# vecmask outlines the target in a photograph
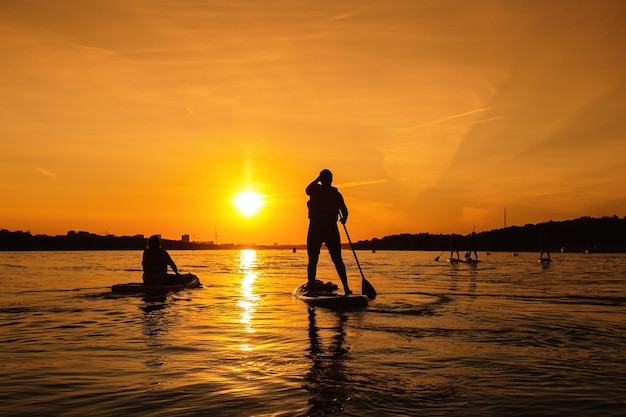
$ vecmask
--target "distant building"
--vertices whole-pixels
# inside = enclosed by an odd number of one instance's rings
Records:
[[[189,234],[185,234],[181,236],[181,241],[185,243],[189,243],[190,241],[190,236]]]

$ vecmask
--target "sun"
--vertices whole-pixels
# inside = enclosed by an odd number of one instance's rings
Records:
[[[244,191],[237,194],[233,202],[240,214],[246,217],[250,217],[257,214],[264,204],[263,196],[257,192],[251,191]]]

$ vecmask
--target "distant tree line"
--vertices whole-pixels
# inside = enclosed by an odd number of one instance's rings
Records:
[[[552,221],[538,224],[528,224],[522,227],[515,226],[477,233],[473,241],[471,234],[465,235],[435,235],[427,233],[391,235],[381,238],[356,242],[354,247],[363,250],[428,250],[441,251],[450,250],[450,239],[453,238],[455,248],[461,251],[470,249],[472,244],[477,251],[518,251],[522,252],[539,251],[544,243],[552,251],[579,252],[583,251],[596,252],[626,252],[626,218],[619,218],[614,216],[599,218],[583,217],[573,220],[556,222]]]
[[[442,251],[450,250],[450,239],[453,238],[455,248],[461,251],[472,249],[479,251],[505,251],[518,252],[540,251],[544,242],[552,252],[563,250],[569,252],[626,252],[626,219],[614,216],[598,218],[584,217],[573,220],[535,224],[528,224],[522,227],[515,226],[477,233],[473,241],[471,234],[435,235],[427,233],[394,235],[355,242],[354,247],[361,250],[419,250]],[[146,245],[146,238],[142,235],[128,236],[98,235],[87,232],[70,231],[65,235],[54,236],[42,235],[33,235],[27,231],[10,231],[2,229],[0,233],[0,250],[143,250]],[[278,245],[268,246],[229,244],[217,245],[211,242],[187,242],[180,240],[164,240],[162,241],[164,248],[173,250],[238,249],[249,247],[264,248],[286,248]]]
[[[142,235],[129,236],[99,235],[87,232],[70,231],[65,235],[52,236],[44,235],[33,235],[29,232],[18,231],[14,232],[2,229],[0,233],[0,250],[95,250],[143,250],[146,246],[147,239]],[[211,249],[216,247],[211,243],[188,242],[162,239],[162,243],[165,248],[170,249]]]

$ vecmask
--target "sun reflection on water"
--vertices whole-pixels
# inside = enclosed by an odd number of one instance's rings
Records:
[[[249,335],[255,333],[253,326],[253,321],[255,309],[259,298],[254,291],[254,283],[259,274],[256,269],[257,263],[257,254],[255,249],[246,249],[240,251],[240,270],[243,275],[241,283],[241,296],[236,304],[241,308],[241,318],[240,322],[244,327],[244,334],[240,348],[243,352],[250,352],[254,349],[249,342]]]

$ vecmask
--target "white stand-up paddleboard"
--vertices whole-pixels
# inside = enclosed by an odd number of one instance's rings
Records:
[[[311,295],[307,293],[306,284],[303,284],[295,289],[292,296],[312,306],[334,309],[361,309],[367,307],[368,303],[368,297],[363,294],[356,294],[342,295],[335,292],[336,286],[332,289],[326,290],[320,288],[316,291],[316,295]]]
[[[187,288],[198,288],[201,284],[198,277],[192,274],[187,274],[185,275],[181,275],[185,282],[176,283],[165,285],[149,285],[142,283],[129,283],[112,285],[111,290],[112,293],[126,294],[141,293],[164,293],[181,290]]]

